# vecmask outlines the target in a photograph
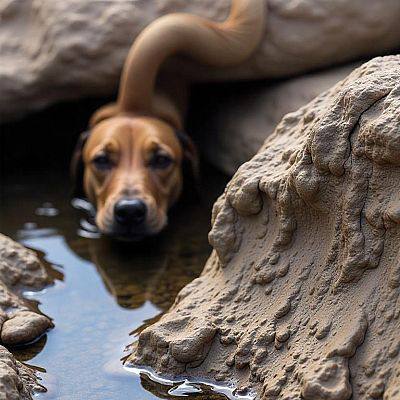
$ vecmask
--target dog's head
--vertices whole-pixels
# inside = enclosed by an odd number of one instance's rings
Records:
[[[94,122],[90,131],[83,133],[77,145],[72,162],[72,172],[75,178],[75,196],[86,196],[96,209],[96,224],[102,233],[126,239],[138,239],[161,232],[167,222],[167,211],[180,195],[183,182],[182,165],[185,160],[189,160],[195,170],[197,159],[194,145],[186,135],[177,131],[169,124],[159,119],[145,116],[120,116],[116,115]]]

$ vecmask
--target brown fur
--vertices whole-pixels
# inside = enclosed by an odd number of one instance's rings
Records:
[[[178,89],[178,82],[166,80],[162,90],[156,87],[156,78],[162,64],[171,55],[184,54],[204,64],[220,67],[238,64],[250,55],[261,39],[265,7],[264,0],[233,0],[230,15],[226,21],[217,23],[188,14],[173,14],[162,17],[155,21],[138,36],[129,53],[123,69],[117,103],[102,107],[92,117],[90,123],[90,136],[83,146],[82,157],[84,166],[83,187],[85,194],[97,209],[96,223],[101,231],[107,234],[115,234],[117,229],[113,210],[116,202],[123,198],[132,199],[138,198],[147,205],[147,213],[143,235],[156,234],[167,224],[167,210],[179,198],[182,188],[182,160],[187,157],[196,164],[194,147],[188,137],[182,143],[175,131],[183,129],[183,123],[186,92],[181,90],[170,91],[170,87]],[[157,151],[167,155],[173,161],[165,168],[153,168],[149,160]],[[112,167],[99,169],[96,163],[96,157],[106,154]]]

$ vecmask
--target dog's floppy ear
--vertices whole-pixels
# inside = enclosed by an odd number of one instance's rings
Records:
[[[194,188],[197,192],[199,190],[198,186],[200,181],[199,164],[199,159],[197,149],[194,143],[190,137],[184,132],[180,130],[175,130],[176,135],[180,142],[183,150],[183,166],[182,164],[184,179],[184,184],[190,182],[194,183]]]
[[[83,153],[83,148],[90,134],[90,130],[82,132],[75,147],[71,161],[70,169],[73,185],[72,193],[72,197],[81,197],[79,198],[85,197],[83,186],[84,167],[83,158],[82,151]]]
[[[92,128],[97,124],[102,121],[106,119],[110,118],[118,114],[118,108],[117,103],[110,103],[101,107],[93,113],[93,114],[90,119],[89,123],[89,127]]]
[[[90,135],[90,130],[82,132],[79,138],[75,147],[71,161],[70,170],[73,183],[73,187],[72,194],[73,197],[85,197],[83,186],[84,167],[82,155],[83,148],[87,140]],[[89,127],[90,129],[100,122],[117,114],[118,110],[116,103],[111,103],[106,105],[99,108],[91,117],[89,123]]]

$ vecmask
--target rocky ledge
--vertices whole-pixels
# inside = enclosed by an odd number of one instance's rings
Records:
[[[43,389],[38,385],[34,371],[18,362],[6,348],[31,342],[40,336],[53,326],[49,318],[37,312],[21,297],[22,289],[38,290],[52,282],[44,266],[37,257],[35,253],[16,243],[9,238],[0,234],[0,398],[8,400],[31,399],[32,392]]]
[[[148,23],[162,15],[172,12],[187,12],[218,20],[226,18],[231,0],[192,0],[78,1],[74,0],[30,1],[3,0],[0,4],[0,91],[0,114],[2,119],[19,118],[28,111],[37,110],[61,100],[81,98],[87,96],[110,95],[115,91],[123,62],[134,39]],[[215,74],[214,79],[270,77],[286,77],[319,68],[392,51],[400,46],[400,2],[396,0],[329,0],[265,0],[268,11],[264,39],[257,53],[243,65],[232,70],[206,71],[191,65],[177,66],[174,71],[187,71],[193,77],[200,80],[208,79]]]
[[[342,81],[296,112],[286,115],[255,157],[239,169],[214,207],[209,239],[214,248],[202,274],[180,292],[173,307],[156,323],[142,332],[128,361],[133,364],[153,367],[158,373],[172,376],[182,374],[225,381],[235,380],[243,391],[252,386],[259,398],[327,400],[400,398],[400,196],[400,55],[374,59],[357,69]]]

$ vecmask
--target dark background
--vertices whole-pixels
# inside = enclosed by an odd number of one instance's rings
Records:
[[[116,94],[108,98],[85,99],[66,102],[57,104],[40,111],[32,113],[20,120],[0,124],[0,172],[2,177],[33,171],[63,170],[68,171],[72,153],[80,133],[86,130],[90,116],[97,108],[116,99]],[[220,84],[200,85],[192,87],[186,126],[187,133],[194,139],[195,143],[201,147],[201,138],[207,135],[217,135],[219,132],[213,132],[212,116],[219,111],[224,101],[243,92],[248,92],[257,87],[270,85],[272,81],[255,81],[253,82],[229,82]]]

